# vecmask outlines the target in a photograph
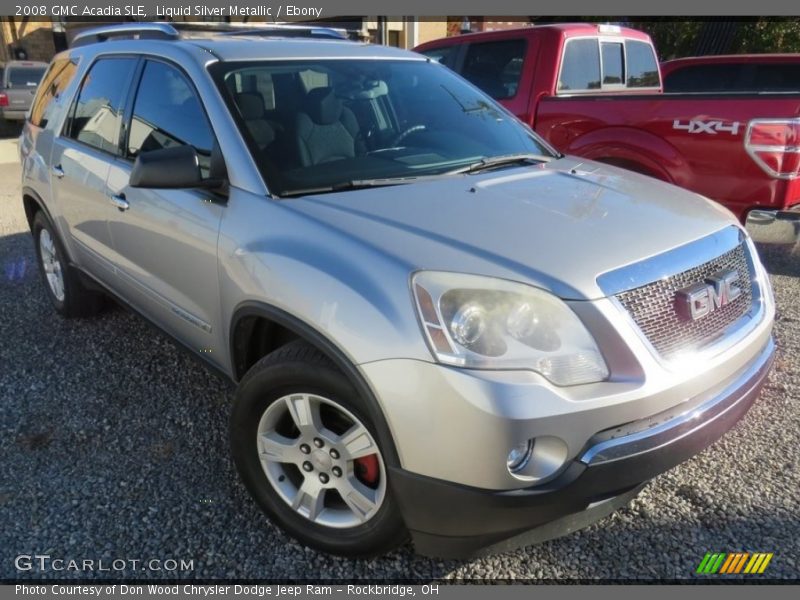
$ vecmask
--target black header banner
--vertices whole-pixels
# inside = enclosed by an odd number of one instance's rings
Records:
[[[287,21],[332,18],[345,15],[376,15],[430,17],[440,15],[483,15],[488,14],[510,16],[530,15],[555,16],[617,15],[623,17],[646,16],[795,16],[800,14],[800,5],[794,0],[729,0],[723,3],[706,0],[673,0],[667,3],[645,2],[638,0],[567,0],[563,2],[522,2],[514,0],[439,0],[435,3],[428,0],[407,0],[401,2],[374,0],[327,0],[283,2],[266,2],[262,0],[235,0],[227,2],[164,0],[157,1],[143,0],[138,1],[84,0],[80,2],[44,0],[25,2],[18,0],[0,0],[0,15],[33,18],[98,18],[149,19],[190,18],[198,20],[254,17],[263,20]]]

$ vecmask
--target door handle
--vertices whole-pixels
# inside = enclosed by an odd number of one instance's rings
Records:
[[[58,178],[60,179],[64,177],[65,173],[61,165],[56,165],[52,167],[52,174]]]
[[[128,201],[125,198],[123,194],[115,195],[109,196],[109,201],[121,211],[128,210],[130,206]]]

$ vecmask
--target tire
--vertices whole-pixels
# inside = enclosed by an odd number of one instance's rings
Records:
[[[96,314],[103,308],[104,300],[102,295],[87,289],[81,281],[78,271],[69,265],[63,245],[52,224],[41,210],[34,215],[32,230],[38,266],[41,273],[46,293],[56,311],[65,318],[84,317]]]
[[[352,557],[371,557],[393,550],[409,538],[388,483],[388,470],[383,462],[380,442],[374,426],[368,419],[365,403],[346,378],[327,357],[303,341],[294,341],[263,358],[251,368],[239,384],[231,416],[230,437],[233,459],[245,486],[265,513],[290,535],[305,545],[328,553]],[[315,414],[314,425],[297,425],[301,414]],[[266,444],[265,435],[282,441],[276,453]],[[353,439],[354,431],[362,445],[352,453],[347,450],[360,445],[344,441]],[[322,506],[312,491],[324,487]],[[354,458],[359,453],[371,453],[374,449],[378,452]]]

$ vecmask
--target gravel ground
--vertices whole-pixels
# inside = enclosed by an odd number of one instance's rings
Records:
[[[438,561],[415,556],[409,546],[376,561],[348,560],[322,555],[296,544],[262,516],[239,482],[230,459],[226,439],[231,388],[191,360],[138,318],[116,308],[94,319],[69,321],[58,318],[49,306],[34,261],[33,248],[19,200],[19,167],[7,164],[0,167],[0,400],[0,579],[34,576],[16,572],[13,559],[19,554],[47,554],[68,559],[193,559],[192,578],[363,578],[408,579],[689,578],[706,551],[760,551],[776,553],[767,571],[773,577],[797,579],[800,562],[800,475],[797,453],[800,443],[800,251],[777,250],[765,253],[780,307],[776,331],[779,354],[769,385],[745,419],[712,448],[652,482],[630,506],[582,532],[534,547],[473,561]],[[146,574],[127,570],[117,576],[138,577]]]

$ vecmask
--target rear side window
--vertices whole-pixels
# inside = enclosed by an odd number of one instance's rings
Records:
[[[13,67],[8,69],[7,87],[37,87],[44,74],[46,69],[45,67]]]
[[[65,90],[71,83],[77,71],[77,64],[71,60],[66,58],[55,60],[52,64],[44,77],[33,102],[29,121],[34,125],[44,128],[48,123]]]
[[[659,87],[659,75],[658,66],[653,48],[650,44],[640,41],[626,40],[627,76],[627,87],[632,88],[636,88]]]
[[[462,73],[465,78],[491,96],[496,99],[507,99],[516,95],[521,75],[526,46],[525,39],[469,44]]]
[[[624,52],[622,43],[610,42],[601,43],[602,60],[603,82],[604,85],[621,85],[625,82],[623,80],[624,74]]]
[[[121,116],[122,101],[133,76],[136,60],[131,58],[109,58],[98,60],[92,67],[82,83],[68,126],[68,137],[109,153],[117,153]]]
[[[600,89],[600,56],[597,39],[576,39],[568,41],[565,48],[558,87],[558,91],[579,91]]]
[[[127,147],[128,156],[132,158],[143,152],[184,145],[193,146],[198,152],[201,170],[204,176],[208,176],[211,152],[214,140],[211,128],[196,92],[185,76],[176,67],[155,61],[147,61],[135,100]]]

